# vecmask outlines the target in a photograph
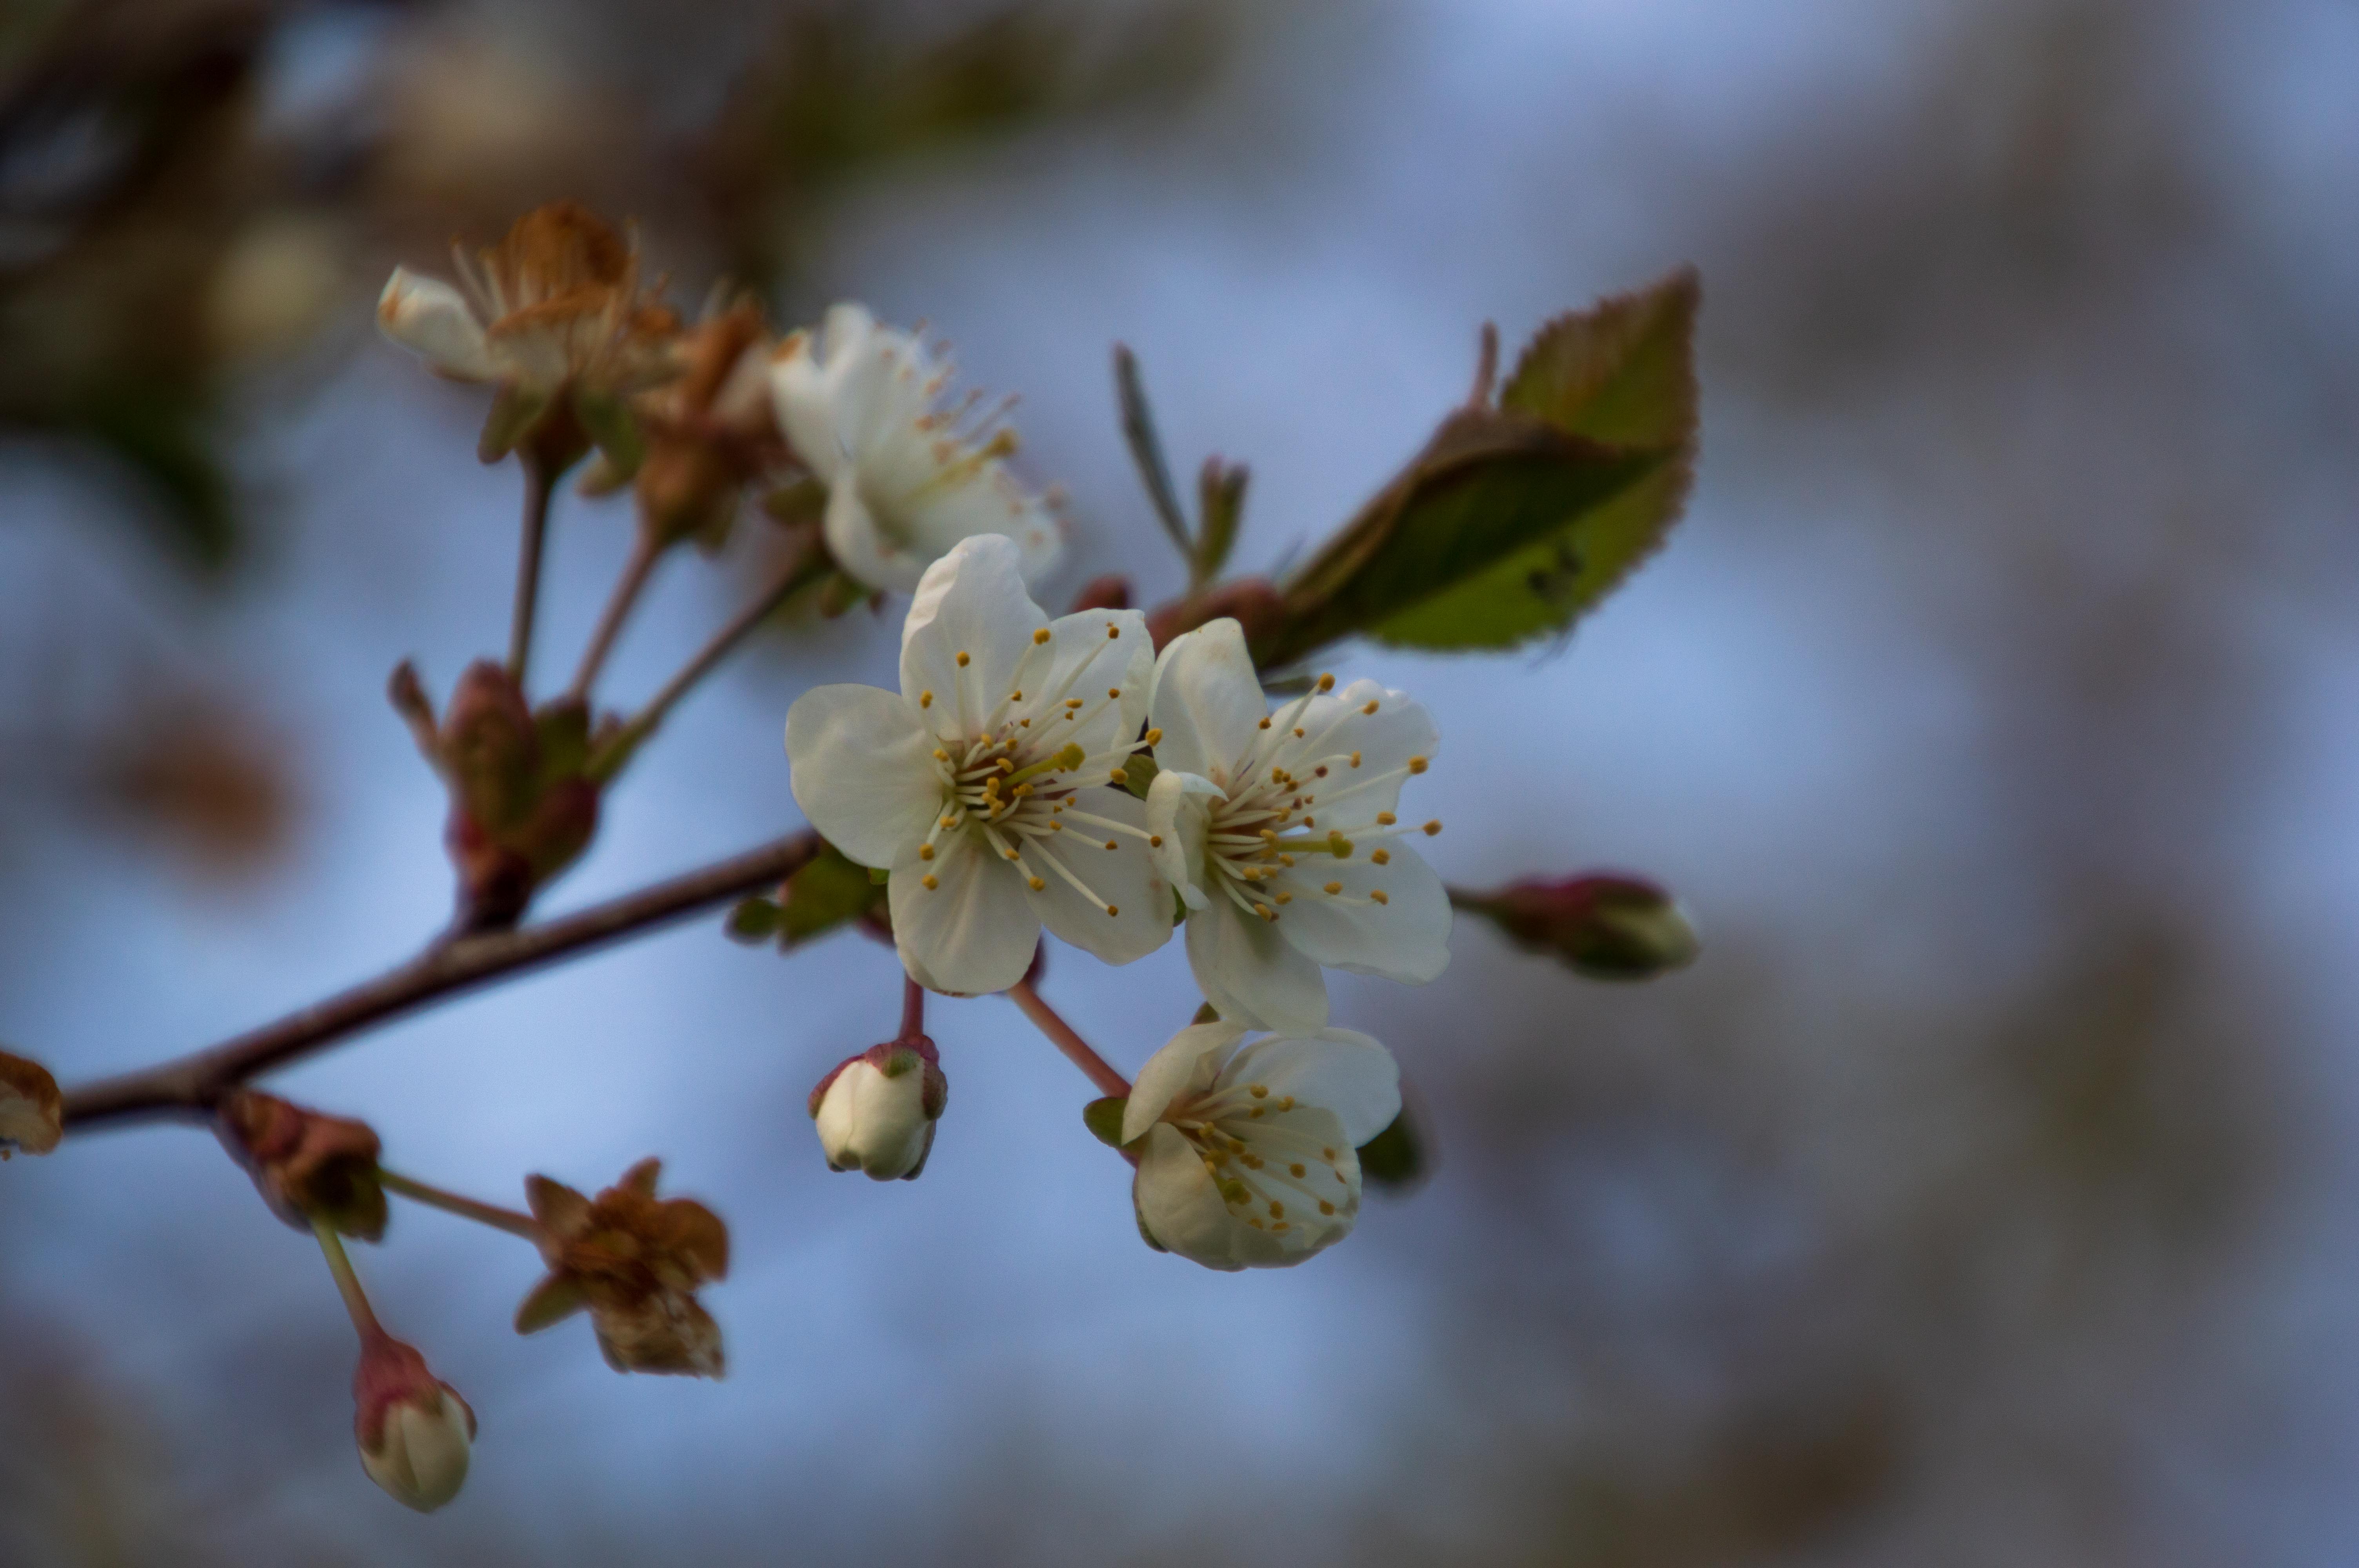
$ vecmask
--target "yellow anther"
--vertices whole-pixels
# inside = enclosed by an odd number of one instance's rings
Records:
[[[1049,629],[1042,628],[1036,631],[1033,636],[1033,641],[1036,645],[1045,644],[1051,641],[1052,634]]]
[[[1356,769],[1362,765],[1362,752],[1355,751],[1350,754],[1349,761],[1351,766]]]
[[[1332,1164],[1338,1157],[1337,1151],[1332,1148],[1323,1148],[1321,1153],[1322,1160]]]
[[[956,655],[956,663],[958,666],[962,668],[968,666],[971,662],[970,654],[965,651],[959,651]]]
[[[1370,899],[1380,905],[1389,904],[1388,895],[1382,889],[1371,889],[1369,895]]]
[[[1011,862],[1020,862],[1020,851],[1012,848],[1005,851],[1005,858]]]
[[[1266,730],[1270,728],[1272,721],[1270,718],[1266,715],[1258,721],[1258,729]]]
[[[1338,860],[1347,859],[1353,854],[1353,845],[1339,832],[1331,831],[1327,842],[1329,849]],[[1310,819],[1306,817],[1306,826],[1310,825]]]
[[[1029,783],[1023,783],[1016,785],[1012,793],[1015,796],[1021,797],[1030,796],[1034,792],[1033,785]]]
[[[928,844],[921,844],[919,853],[921,860],[929,860],[935,858],[936,851],[934,846]]]
[[[1269,1091],[1266,1085],[1257,1084],[1250,1086],[1249,1091],[1254,1098],[1262,1099],[1268,1098]]]
[[[1020,728],[1029,728],[1031,721],[1029,718],[1019,719],[1018,723]]]
[[[1319,1205],[1321,1215],[1332,1216],[1336,1212],[1335,1206],[1331,1201],[1322,1199]]]
[[[1126,782],[1127,774],[1124,770],[1118,769],[1110,770],[1109,782],[1115,784],[1122,784]]]
[[[1278,836],[1275,829],[1265,827],[1259,830],[1259,836],[1267,843],[1275,843]]]
[[[1054,832],[1062,831],[1063,824],[1052,817],[1048,825],[1049,830]]]
[[[1268,1205],[1268,1211],[1272,1218],[1284,1218],[1284,1205],[1277,1200],[1271,1200]]]
[[[1398,820],[1392,812],[1379,812],[1375,819],[1379,826],[1392,826]]]
[[[938,880],[932,873],[928,873],[920,878],[921,885],[929,892],[938,889],[939,885]]]
[[[1306,738],[1307,732],[1304,728],[1298,726],[1293,728],[1292,732],[1295,737],[1299,739]]]
[[[1379,849],[1373,851],[1371,857],[1373,863],[1380,866],[1389,864],[1390,858],[1388,850],[1383,849]]]
[[[1314,777],[1323,778],[1328,775],[1329,770],[1325,765],[1321,764],[1314,769]]]
[[[1023,693],[1020,689],[1012,692],[1009,700],[1013,702],[1019,702],[1023,700]]]
[[[1365,715],[1373,716],[1379,710],[1379,701],[1372,699],[1364,706],[1361,710]]]
[[[1158,848],[1164,843],[1160,835],[1150,835],[1149,841],[1150,848]]]
[[[1429,769],[1429,759],[1422,756],[1413,756],[1408,759],[1408,769],[1411,774],[1421,774]]]
[[[1269,904],[1256,902],[1254,905],[1255,911],[1266,921],[1275,922],[1277,918],[1277,913]]]
[[[1330,895],[1341,894],[1343,888],[1341,881],[1332,881],[1324,884],[1323,891]]]
[[[1122,696],[1121,688],[1117,687],[1109,687],[1107,694],[1109,698],[1117,699]]]
[[[1307,1167],[1299,1162],[1289,1165],[1289,1171],[1292,1176],[1298,1179],[1305,1177],[1307,1173]]]
[[[1104,848],[1108,850],[1114,850],[1117,849],[1117,840],[1109,839],[1105,841]]]
[[[1160,728],[1147,730],[1144,739],[1144,743],[1150,746],[1158,744],[1163,736],[1163,732]]]
[[[1276,1222],[1269,1227],[1273,1233],[1281,1233],[1289,1229],[1290,1222],[1280,1220]]]
[[[1084,706],[1084,699],[1079,698],[1067,698],[1063,705],[1070,709],[1077,709]]]
[[[931,753],[936,761],[946,762],[950,760],[948,752],[944,750],[938,748]]]
[[[1105,905],[1105,912],[1110,917],[1118,916],[1118,907],[1112,904]]]
[[[933,693],[929,690],[923,690],[920,695],[920,708],[929,708],[933,699]]]
[[[1292,868],[1296,863],[1294,858],[1290,854],[1280,853],[1277,858],[1280,863],[1287,868]]]
[[[1442,830],[1442,825],[1440,819],[1432,819],[1423,825],[1422,831],[1428,836],[1436,836]]]
[[[1260,1119],[1265,1115],[1266,1108],[1256,1105],[1249,1112],[1249,1119]],[[1251,1162],[1253,1168],[1259,1169],[1262,1162],[1256,1159]]]
[[[1322,673],[1318,676],[1317,690],[1321,693],[1325,693],[1333,689],[1335,683],[1335,678],[1332,674]]]
[[[1290,1111],[1296,1103],[1294,1096],[1282,1097],[1277,1108],[1281,1111]]]
[[[1117,640],[1120,635],[1120,629],[1118,625],[1109,623],[1106,628],[1107,636],[1109,640]]]
[[[1036,892],[1044,891],[1046,886],[1045,879],[1036,875],[1028,878],[1028,885],[1031,891]]]
[[[1265,1162],[1260,1156],[1248,1152],[1241,1152],[1241,1160],[1249,1169],[1257,1170],[1264,1168]],[[1260,1114],[1257,1108],[1254,1114]]]

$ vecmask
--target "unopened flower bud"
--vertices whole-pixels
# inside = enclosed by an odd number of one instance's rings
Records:
[[[62,1134],[62,1098],[53,1076],[38,1063],[0,1051],[0,1159],[5,1159],[17,1150],[35,1155],[48,1154],[58,1145]]]
[[[947,1080],[931,1041],[921,1037],[882,1044],[843,1061],[813,1089],[809,1104],[830,1168],[838,1171],[860,1170],[875,1180],[915,1179],[925,1165],[947,1098]]]
[[[1133,589],[1129,579],[1122,573],[1108,573],[1093,579],[1081,589],[1071,607],[1071,613],[1092,610],[1125,610],[1133,606]]]
[[[371,1478],[396,1500],[421,1512],[431,1512],[455,1498],[466,1477],[476,1424],[472,1410],[455,1390],[435,1379],[421,1355],[413,1347],[378,1333],[365,1344],[354,1378],[355,1431],[362,1464]]]
[[[222,1106],[215,1126],[224,1146],[245,1167],[270,1208],[293,1227],[310,1233],[315,1218],[343,1234],[372,1242],[382,1238],[387,1220],[387,1203],[377,1175],[380,1140],[365,1123],[310,1109],[266,1093],[245,1088],[231,1096]]]
[[[1487,916],[1521,946],[1555,956],[1587,977],[1608,979],[1644,979],[1685,966],[1698,955],[1700,943],[1691,919],[1670,892],[1643,879],[1612,874],[1591,874],[1558,879],[1525,879],[1488,894],[1453,895],[1459,907]]]

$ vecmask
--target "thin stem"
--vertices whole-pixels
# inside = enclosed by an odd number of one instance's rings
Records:
[[[110,1121],[158,1115],[195,1118],[246,1079],[319,1052],[375,1024],[408,1014],[431,1002],[649,930],[777,884],[811,861],[822,843],[808,829],[741,855],[538,926],[440,941],[383,975],[203,1051],[73,1090],[66,1096],[65,1121],[78,1130]]]
[[[587,768],[592,779],[611,779],[679,700],[798,590],[823,576],[832,563],[814,537],[807,535],[796,552],[774,576],[769,586],[734,618],[614,736],[601,746]]]
[[[535,625],[546,535],[556,476],[527,452],[520,452],[519,459],[525,480],[520,552],[515,594],[507,668],[521,687],[527,677]]]
[[[603,611],[567,693],[571,698],[586,700],[606,659],[664,551],[661,544],[644,528],[636,532],[631,554]]]
[[[410,1179],[380,1166],[377,1178],[384,1188],[416,1201],[536,1242],[542,1238],[541,1227],[530,1215],[474,1200]]]
[[[1123,433],[1157,514],[1183,557],[1193,561],[1196,554],[1164,456],[1140,377],[1136,358],[1126,345],[1115,345],[1114,361]]]
[[[897,1039],[908,1042],[923,1036],[926,989],[915,980],[905,975],[905,993],[901,1024]]]
[[[1038,1028],[1108,1097],[1126,1097],[1131,1091],[1131,1083],[1102,1057],[1041,998],[1028,980],[1021,980],[1005,992]]]
[[[386,1336],[375,1314],[339,1235],[329,1223],[314,1217],[312,1228],[354,1327],[364,1343]]]

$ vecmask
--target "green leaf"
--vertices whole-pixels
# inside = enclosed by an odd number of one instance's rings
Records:
[[[1200,524],[1192,580],[1201,583],[1215,580],[1224,567],[1236,541],[1250,471],[1245,466],[1225,466],[1217,457],[1207,460],[1200,474]]]
[[[581,775],[591,752],[590,713],[586,703],[579,699],[561,698],[545,705],[533,718],[540,754],[539,779],[545,784]]]
[[[1392,1123],[1357,1151],[1364,1182],[1377,1187],[1398,1191],[1418,1185],[1430,1172],[1427,1141],[1406,1105]]]
[[[1129,756],[1124,763],[1124,787],[1137,799],[1145,800],[1159,770],[1158,765],[1151,756],[1142,752]]]
[[[627,400],[619,395],[594,392],[585,387],[576,391],[572,408],[582,429],[591,438],[620,481],[635,477],[645,455],[644,438]]]
[[[784,911],[778,903],[766,897],[755,896],[744,900],[732,910],[724,927],[726,935],[732,939],[751,945],[764,944],[778,935],[783,925]]]
[[[1498,403],[1465,406],[1446,418],[1427,448],[1286,585],[1287,622],[1255,651],[1263,665],[1288,664],[1343,636],[1364,634],[1398,645],[1440,650],[1505,649],[1568,628],[1658,546],[1683,504],[1691,469],[1697,413],[1690,346],[1698,293],[1693,274],[1683,272],[1649,289],[1550,322],[1525,351]]]
[[[1110,1147],[1120,1148],[1122,1144],[1121,1131],[1127,1103],[1127,1096],[1103,1098],[1091,1101],[1084,1107],[1082,1114],[1084,1123],[1093,1135]]]
[[[858,918],[884,901],[886,890],[872,879],[870,870],[850,860],[830,845],[786,882],[778,928],[782,946],[792,948]]]

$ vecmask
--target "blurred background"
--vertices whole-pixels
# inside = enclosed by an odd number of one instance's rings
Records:
[[[615,1378],[580,1323],[521,1342],[506,1326],[538,1265],[515,1240],[412,1208],[361,1262],[385,1319],[473,1400],[483,1427],[467,1493],[427,1520],[367,1485],[350,1441],[352,1340],[311,1243],[272,1220],[208,1137],[174,1128],[111,1132],[0,1171],[0,1564],[806,1563],[2312,1564],[2359,1561],[2359,8],[2345,0],[448,0],[441,4],[15,0],[0,11],[0,1037],[76,1081],[199,1045],[386,966],[447,916],[440,795],[380,694],[405,655],[437,690],[505,641],[517,476],[473,460],[481,402],[375,338],[375,287],[561,195],[628,215],[685,306],[725,275],[796,322],[848,296],[951,339],[968,381],[1022,392],[1028,473],[1069,485],[1080,535],[1048,601],[1113,568],[1158,600],[1180,587],[1115,430],[1108,347],[1137,349],[1177,466],[1215,450],[1256,470],[1240,566],[1266,568],[1343,519],[1464,392],[1481,320],[1516,341],[1550,314],[1694,261],[1705,279],[1701,484],[1672,546],[1555,654],[1479,660],[1346,655],[1436,708],[1448,745],[1418,800],[1452,823],[1434,859],[1459,883],[1612,864],[1668,881],[1701,917],[1703,960],[1648,988],[1589,985],[1462,923],[1449,973],[1422,989],[1338,978],[1337,1012],[1399,1054],[1437,1148],[1434,1178],[1302,1270],[1216,1277],[1138,1245],[1121,1164],[1080,1126],[1086,1086],[996,998],[935,1009],[953,1096],[926,1179],[885,1186],[826,1173],[801,1105],[810,1083],[897,1018],[891,953],[852,936],[781,959],[696,925],[405,1022],[273,1084],[376,1125],[399,1167],[506,1202],[527,1170],[593,1187],[648,1152],[733,1223],[725,1383]],[[804,684],[890,678],[894,621],[790,624],[687,705],[610,804],[603,840],[548,907],[603,896],[794,827],[778,733]],[[1177,946],[1120,973],[1052,952],[1047,991],[1117,1064],[1135,1067],[1195,1004]],[[674,560],[612,665],[614,697],[651,691],[749,587],[764,529],[749,524],[718,563]],[[568,657],[628,546],[628,503],[566,500],[555,533],[542,646]]]

